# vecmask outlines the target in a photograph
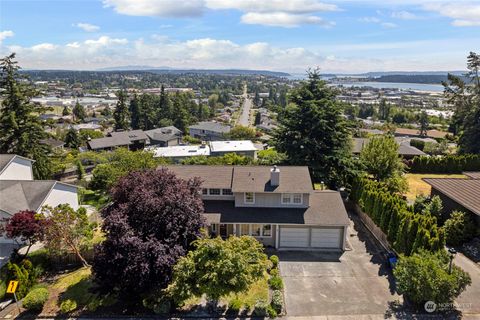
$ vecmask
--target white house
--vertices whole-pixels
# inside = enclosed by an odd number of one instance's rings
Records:
[[[34,161],[20,156],[14,155],[0,154],[0,219],[8,218],[17,212],[24,210],[40,211],[43,206],[47,206],[55,207],[61,204],[68,204],[76,211],[79,207],[77,191],[77,187],[72,185],[53,180],[33,180],[32,165]],[[0,243],[11,243],[11,240],[0,237]]]

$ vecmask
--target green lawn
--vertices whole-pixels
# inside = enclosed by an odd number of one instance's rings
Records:
[[[429,195],[431,191],[431,187],[421,179],[426,178],[465,178],[465,176],[461,174],[406,174],[406,176],[409,188],[408,192],[406,194],[407,199],[413,201],[417,195]]]

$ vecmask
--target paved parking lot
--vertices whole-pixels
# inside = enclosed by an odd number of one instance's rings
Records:
[[[280,252],[280,269],[285,285],[285,293],[287,316],[303,316],[368,315],[376,315],[382,318],[389,309],[389,302],[402,299],[394,291],[393,278],[387,269],[381,256],[382,251],[373,240],[371,236],[359,221],[351,222],[347,236],[350,250],[342,253],[296,252]],[[354,215],[351,219],[357,220]]]

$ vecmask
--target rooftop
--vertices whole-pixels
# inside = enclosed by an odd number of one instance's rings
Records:
[[[204,215],[209,222],[218,223],[264,223],[287,224],[312,225],[335,226],[341,226],[348,225],[349,221],[347,215],[343,202],[339,193],[335,191],[326,190],[311,192],[309,200],[310,207],[306,208],[263,208],[260,210],[256,207],[235,207],[233,201],[204,201]]]
[[[432,186],[432,188],[443,194],[465,208],[478,215],[480,215],[480,179],[466,179],[444,178],[424,178],[423,180]]]
[[[230,131],[230,127],[226,125],[222,124],[218,122],[209,121],[205,121],[203,122],[199,122],[198,124],[189,126],[189,129],[194,129],[211,131],[221,133],[227,133]]]
[[[157,141],[161,141],[166,142],[173,139],[176,139],[181,136],[182,132],[180,130],[173,126],[169,126],[167,127],[157,128],[155,129],[144,131],[147,136],[151,139]]]
[[[210,150],[209,146],[205,145],[204,146],[198,145],[193,146],[189,145],[187,146],[181,146],[159,147],[150,148],[146,149],[154,152],[154,157],[180,157],[201,156],[210,156]]]
[[[0,154],[0,174],[6,168],[15,157],[18,157],[34,162],[34,160],[30,159],[14,154]]]
[[[251,140],[239,140],[237,141],[212,141],[209,143],[211,152],[226,152],[247,151],[256,151],[257,149]]]
[[[468,177],[468,178],[473,179],[480,179],[480,171],[476,172],[464,172],[462,173]]]

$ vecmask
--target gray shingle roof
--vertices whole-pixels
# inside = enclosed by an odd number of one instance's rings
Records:
[[[131,130],[127,131],[111,132],[109,135],[112,137],[122,137],[122,138],[130,140],[132,142],[142,140],[147,140],[148,138],[144,131],[140,130]]]
[[[125,136],[115,136],[113,137],[108,137],[93,139],[89,141],[88,142],[89,148],[93,150],[114,147],[129,145],[132,142]]]
[[[310,208],[275,208],[241,207],[235,207],[233,201],[204,201],[205,215],[208,220],[223,223],[261,223],[284,224],[314,225],[329,226],[344,226],[349,224],[347,213],[340,195],[337,191],[315,191],[310,194]]]
[[[425,155],[425,153],[417,148],[409,145],[410,144],[404,143],[399,143],[399,147],[398,154],[404,156]],[[352,152],[355,154],[359,154],[363,148],[368,142],[369,138],[353,138],[353,145]]]
[[[230,127],[220,123],[216,122],[199,122],[198,124],[189,126],[189,129],[207,130],[209,131],[221,133],[227,133],[230,131]]]
[[[57,181],[43,180],[30,181],[10,180],[0,180],[0,210],[13,215],[17,212],[23,210],[37,210],[43,202]]]
[[[284,192],[299,193],[310,193],[313,189],[309,172],[307,167],[293,166],[282,166],[277,168],[280,170],[280,185],[276,187],[270,186],[270,166],[219,166],[191,165],[166,166],[166,168],[172,171],[179,177],[183,179],[187,179],[195,177],[199,177],[204,181],[201,187],[208,188],[231,188],[233,192],[267,192],[280,193]]]
[[[480,215],[480,179],[466,179],[444,178],[424,178],[423,180],[430,185],[436,190],[443,194],[465,208],[478,215]]]
[[[171,140],[176,139],[181,136],[182,132],[177,128],[173,126],[169,126],[167,127],[157,128],[155,129],[144,131],[147,136],[151,139],[157,141],[161,141],[166,142]]]

